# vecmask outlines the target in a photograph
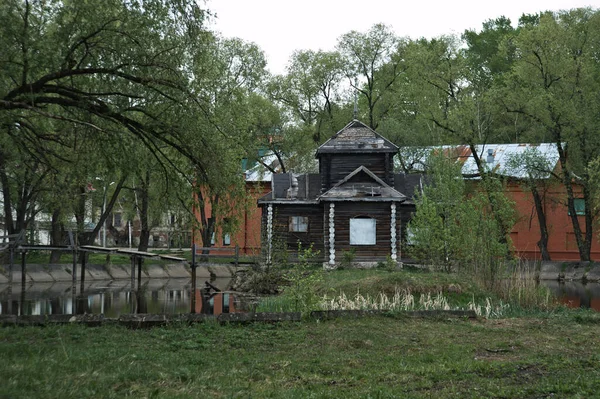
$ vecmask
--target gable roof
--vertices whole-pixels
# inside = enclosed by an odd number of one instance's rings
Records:
[[[350,201],[395,201],[402,202],[408,198],[387,184],[364,166],[360,166],[335,185],[322,195],[318,197],[319,200]],[[362,173],[365,174],[367,178],[371,182],[351,182],[352,178]]]
[[[395,153],[399,150],[397,146],[385,138],[363,123],[357,120],[353,120],[317,149],[317,158],[320,154],[327,153],[357,153],[380,152],[391,152]]]

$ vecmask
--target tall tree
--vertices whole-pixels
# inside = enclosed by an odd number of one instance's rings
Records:
[[[303,128],[310,132],[313,140],[317,145],[322,142],[323,133],[331,134],[333,129],[334,115],[336,104],[340,99],[339,85],[342,74],[342,62],[339,53],[307,50],[294,52],[287,68],[286,75],[273,77],[269,85],[269,96],[290,110],[293,118],[297,118]]]
[[[541,14],[539,24],[523,27],[514,41],[518,54],[512,74],[506,81],[506,107],[511,112],[526,116],[542,128],[546,139],[554,143],[559,155],[561,179],[566,191],[566,202],[581,260],[589,262],[595,215],[593,204],[597,188],[590,183],[589,167],[600,155],[600,136],[596,106],[600,89],[599,67],[597,61],[597,49],[600,44],[600,13],[587,9],[576,9],[569,11]],[[583,226],[575,205],[576,198],[581,198],[585,204]],[[567,158],[567,143],[569,154]]]
[[[398,38],[388,26],[381,24],[376,24],[365,33],[353,31],[341,36],[337,44],[338,51],[342,54],[346,76],[349,80],[349,85],[364,97],[367,107],[367,117],[370,128],[376,129],[382,116],[376,114],[376,107],[385,94],[395,82],[406,70],[403,51],[405,41]]]

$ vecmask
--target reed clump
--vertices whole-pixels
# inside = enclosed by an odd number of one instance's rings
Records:
[[[441,292],[433,293],[427,293],[416,296],[406,289],[397,288],[392,296],[381,293],[375,296],[363,295],[359,292],[350,298],[343,292],[336,296],[332,297],[324,296],[320,303],[321,310],[380,310],[393,312],[398,311],[433,310],[473,310],[478,316],[490,318],[502,317],[509,308],[508,304],[501,302],[497,304],[490,298],[486,298],[483,303],[477,303],[474,297],[472,301],[468,303],[466,307],[455,306],[455,307],[450,306],[448,299]]]

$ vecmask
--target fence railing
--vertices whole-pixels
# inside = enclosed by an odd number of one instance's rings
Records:
[[[230,248],[216,247],[200,247],[193,243],[192,248],[192,264],[195,264],[197,262],[206,263],[212,258],[233,258],[233,263],[237,266],[239,265],[240,249],[238,245],[234,247]]]

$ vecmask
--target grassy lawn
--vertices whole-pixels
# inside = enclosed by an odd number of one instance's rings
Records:
[[[409,319],[379,316],[360,319],[341,319],[323,322],[309,321],[297,323],[237,325],[200,324],[189,326],[172,326],[147,330],[131,330],[117,326],[94,328],[82,326],[13,327],[0,329],[0,397],[14,398],[153,397],[320,397],[361,398],[369,397],[460,398],[500,397],[505,398],[528,397],[584,398],[597,397],[600,387],[600,319],[592,313],[561,311],[541,317],[488,320],[445,320]]]
[[[0,398],[209,397],[383,398],[387,397],[430,398],[547,398],[598,398],[600,380],[600,314],[583,310],[571,310],[553,306],[545,309],[516,309],[497,319],[412,319],[399,313],[361,318],[320,321],[309,319],[299,323],[223,325],[213,322],[191,325],[178,324],[147,330],[131,330],[111,324],[96,328],[77,325],[50,325],[43,327],[0,327]],[[454,306],[490,296],[463,276],[421,271],[339,270],[322,273],[314,285],[308,285],[318,296],[360,293],[364,295],[393,294],[397,288],[411,290],[415,295],[442,292]]]

